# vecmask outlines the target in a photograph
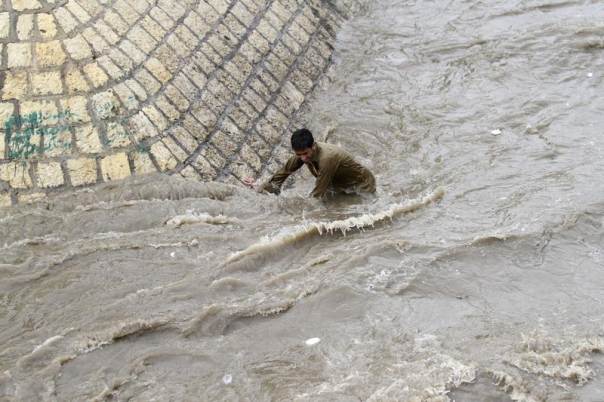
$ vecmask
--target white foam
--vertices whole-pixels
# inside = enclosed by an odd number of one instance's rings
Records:
[[[408,200],[405,202],[393,204],[381,211],[348,218],[349,219],[323,222],[309,222],[283,231],[279,234],[273,237],[264,237],[261,241],[256,243],[241,251],[234,253],[227,259],[227,263],[235,262],[246,256],[268,252],[299,241],[310,235],[315,235],[332,234],[337,231],[344,235],[353,230],[363,230],[387,219],[392,219],[397,216],[404,213],[411,212],[425,205],[438,200],[445,194],[441,188],[417,198]]]
[[[476,369],[472,366],[467,365],[447,355],[437,354],[432,350],[426,354],[429,358],[415,361],[403,362],[396,366],[398,376],[387,376],[373,391],[365,400],[369,402],[400,401],[418,402],[422,401],[439,402],[448,402],[452,400],[447,396],[451,389],[456,388],[463,384],[473,383],[476,377]]]
[[[594,373],[590,366],[591,360],[589,355],[604,350],[604,341],[600,338],[575,339],[555,341],[538,333],[523,336],[523,340],[518,351],[507,358],[508,362],[526,372],[548,376],[552,378],[570,380],[580,385],[584,384],[592,378]]]
[[[238,223],[239,221],[238,219],[225,216],[221,214],[214,216],[207,213],[196,213],[189,211],[185,214],[176,216],[167,221],[165,225],[179,227],[186,224],[206,223],[213,224],[223,224]]]
[[[46,340],[41,344],[35,347],[32,352],[32,355],[39,351],[47,346],[51,345],[57,341],[64,338],[63,337],[62,335],[56,335],[58,336],[54,336]]]
[[[79,354],[87,354],[119,340],[135,334],[140,334],[157,330],[167,324],[167,320],[157,319],[151,320],[140,319],[132,321],[119,322],[112,326],[100,332],[87,335],[80,339],[75,346],[75,351]]]
[[[521,379],[516,378],[503,371],[490,371],[490,375],[492,376],[494,382],[503,392],[507,393],[511,400],[518,402],[540,402],[540,400],[530,394],[530,392],[524,385]]]

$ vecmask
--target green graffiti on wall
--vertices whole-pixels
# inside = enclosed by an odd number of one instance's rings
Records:
[[[25,115],[13,116],[4,123],[5,137],[5,143],[7,150],[7,158],[12,160],[17,159],[26,159],[34,155],[59,148],[66,149],[70,147],[70,141],[65,139],[61,134],[70,132],[67,125],[58,125],[50,126],[46,123],[53,121],[63,121],[71,116],[70,110],[56,115],[46,116],[39,112],[35,112]]]

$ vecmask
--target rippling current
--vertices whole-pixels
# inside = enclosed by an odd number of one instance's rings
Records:
[[[338,37],[331,81],[321,87],[303,119],[318,136],[346,148],[375,172],[380,186],[375,199],[349,196],[319,202],[306,197],[314,182],[308,173],[299,174],[281,196],[261,195],[236,185],[187,181],[175,177],[151,176],[58,196],[43,205],[0,210],[0,400],[265,401],[604,401],[604,273],[604,135],[604,5],[597,1],[410,1],[376,0],[345,24]]]

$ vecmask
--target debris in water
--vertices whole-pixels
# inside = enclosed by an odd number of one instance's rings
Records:
[[[316,338],[311,338],[306,340],[306,345],[311,346],[312,346],[319,343],[321,340],[322,339],[318,338],[314,337]]]
[[[593,74],[594,73],[591,72],[587,73],[587,77],[591,78],[592,76],[593,78]]]
[[[176,255],[176,253],[175,252],[171,252],[170,255],[173,259]]]
[[[494,129],[496,130],[492,130],[491,133],[493,135],[499,135],[503,132],[499,129]]]
[[[223,376],[222,380],[225,385],[227,385],[231,384],[232,380],[232,375],[228,374],[227,374]]]

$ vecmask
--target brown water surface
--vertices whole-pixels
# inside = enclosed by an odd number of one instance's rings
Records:
[[[604,5],[595,1],[375,1],[345,25],[338,39],[331,83],[321,88],[304,119],[316,133],[348,149],[376,173],[380,187],[376,198],[343,197],[321,202],[306,198],[314,181],[305,172],[279,198],[220,183],[196,183],[172,177],[149,176],[60,196],[45,205],[0,210],[0,400],[266,401],[604,401],[604,361],[598,354],[604,346],[604,135]]]

